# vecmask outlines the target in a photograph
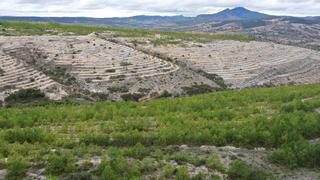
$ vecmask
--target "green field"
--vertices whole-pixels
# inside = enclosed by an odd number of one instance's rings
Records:
[[[320,106],[320,84],[312,85],[249,89],[237,91],[230,91],[187,97],[171,99],[162,99],[138,102],[101,102],[78,105],[67,104],[63,105],[52,105],[36,107],[0,109],[0,168],[11,169],[9,176],[23,174],[27,168],[45,169],[45,174],[51,178],[76,172],[91,172],[87,176],[93,176],[104,179],[108,177],[133,179],[160,169],[163,174],[163,178],[173,176],[184,179],[188,176],[185,167],[175,170],[160,160],[176,160],[182,164],[188,163],[199,166],[204,164],[208,167],[227,174],[235,179],[240,178],[239,172],[244,171],[248,173],[244,178],[255,177],[259,179],[269,177],[267,172],[251,169],[241,161],[235,160],[232,167],[228,170],[221,166],[218,158],[212,157],[207,160],[184,152],[167,151],[165,147],[172,145],[183,145],[196,146],[207,145],[224,146],[229,145],[248,148],[263,147],[270,149],[275,148],[274,153],[268,157],[268,161],[289,168],[305,167],[310,168],[320,168],[320,144],[310,144],[308,140],[320,137],[320,114],[314,110]],[[81,160],[85,161],[95,156],[103,157],[103,162],[97,167],[92,167],[89,162],[86,168],[75,166],[75,162]],[[3,161],[5,157],[9,158],[8,162]],[[23,169],[17,173],[17,169]]]
[[[250,37],[245,35],[217,34],[213,35],[207,34],[187,33],[152,30],[132,29],[119,28],[103,27],[90,26],[76,25],[63,24],[51,23],[39,23],[17,22],[0,22],[0,35],[8,36],[37,35],[60,35],[58,34],[71,35],[87,35],[94,32],[100,33],[103,32],[114,32],[115,36],[128,37],[143,37],[154,36],[158,34],[165,36],[165,43],[169,40],[188,40],[201,42],[205,41],[220,40],[230,40],[247,41],[251,41],[255,39],[254,37]],[[156,44],[160,42],[156,42]]]

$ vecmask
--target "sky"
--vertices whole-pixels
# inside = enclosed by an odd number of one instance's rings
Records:
[[[137,15],[169,15],[167,16],[175,15],[194,16],[200,14],[208,14],[217,12],[227,8],[240,7],[244,7],[252,10],[275,15],[311,16],[320,16],[320,0],[0,0],[0,16],[8,15],[9,16],[43,16],[60,17],[64,16],[73,17],[125,17]]]

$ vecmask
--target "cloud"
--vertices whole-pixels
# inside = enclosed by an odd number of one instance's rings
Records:
[[[102,17],[120,17],[138,15],[144,14],[149,15],[181,15],[192,16],[207,13],[213,13],[228,8],[242,6],[254,10],[266,13],[278,15],[289,15],[304,16],[315,15],[320,16],[320,0],[240,0],[160,0],[84,0],[4,0],[0,0],[0,15],[34,16],[79,16]]]

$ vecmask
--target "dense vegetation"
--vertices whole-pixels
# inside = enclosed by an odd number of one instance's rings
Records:
[[[69,180],[78,171],[78,176],[85,177],[95,176],[104,179],[111,177],[115,179],[126,177],[138,177],[160,170],[162,178],[171,177],[178,179],[191,178],[185,165],[190,164],[195,166],[204,165],[209,168],[226,174],[233,179],[270,179],[269,173],[253,168],[237,160],[227,169],[219,161],[219,157],[214,155],[204,158],[185,152],[167,148],[170,145],[188,145],[192,146],[209,145],[221,146],[230,145],[251,148],[257,147],[276,148],[275,152],[269,157],[270,161],[290,168],[303,167],[320,168],[319,159],[320,149],[318,144],[310,144],[307,140],[320,137],[320,114],[313,110],[320,107],[320,85],[311,85],[248,89],[237,91],[230,91],[172,99],[161,99],[139,102],[102,102],[83,105],[53,105],[24,108],[0,108],[0,167],[9,169],[8,176],[20,176],[24,174],[27,167],[32,166],[46,169],[46,176],[70,175]],[[89,160],[94,156],[102,157],[102,163],[95,167]],[[174,161],[182,166],[178,169],[167,163],[162,163],[161,159]],[[15,161],[18,157],[25,157],[21,164]],[[8,162],[2,162],[7,157],[14,160]],[[12,172],[13,167],[17,167],[18,172]],[[200,180],[203,175],[198,173]],[[74,165],[81,163],[81,167]]]
[[[45,95],[44,93],[37,89],[22,89],[18,91],[5,98],[6,106],[6,107],[23,106],[29,106],[35,104],[39,105],[44,104],[46,104],[49,100]]]
[[[17,22],[0,22],[0,35],[12,36],[27,35],[42,35],[46,34],[57,35],[61,34],[68,35],[87,35],[94,32],[104,32],[108,31],[114,32],[115,36],[128,37],[141,37],[154,36],[158,34],[163,36],[164,38],[155,41],[152,43],[156,45],[167,44],[171,44],[180,43],[176,39],[184,40],[188,40],[204,42],[218,39],[227,40],[250,41],[255,39],[254,37],[250,37],[245,35],[219,34],[212,35],[208,34],[187,33],[177,32],[172,32],[153,30],[133,29],[102,27],[91,26],[73,25],[53,23],[39,23]]]

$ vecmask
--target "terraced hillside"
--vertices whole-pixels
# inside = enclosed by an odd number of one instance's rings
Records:
[[[184,93],[182,88],[205,84],[214,90],[214,88],[220,88],[215,82],[197,73],[173,63],[155,56],[147,54],[130,47],[112,42],[99,37],[94,34],[86,36],[34,36],[4,37],[0,39],[1,47],[4,55],[26,65],[15,64],[10,65],[11,60],[3,61],[3,66],[4,70],[12,68],[18,69],[25,66],[33,67],[34,69],[21,70],[21,72],[30,71],[30,77],[26,76],[30,85],[24,87],[37,88],[39,86],[31,86],[34,84],[45,87],[49,84],[55,84],[49,77],[57,82],[64,85],[67,90],[74,89],[81,91],[88,91],[94,93],[99,93],[108,94],[109,99],[117,100],[121,98],[133,96],[139,99],[159,96],[163,92],[168,91],[174,95],[180,95]],[[6,79],[14,75],[15,71],[10,71],[4,75]],[[14,87],[12,92],[19,89],[21,86]],[[46,79],[39,79],[42,77]]]
[[[166,55],[178,61],[188,63],[190,67],[202,70],[210,74],[216,74],[222,77],[226,83],[231,85],[234,88],[241,88],[259,86],[275,86],[293,84],[307,84],[320,82],[320,52],[312,50],[263,42],[218,41],[210,43],[186,43],[183,45],[166,45],[154,46],[142,45],[145,49]]]
[[[60,84],[57,83],[44,74],[36,70],[25,63],[19,60],[6,55],[0,55],[0,67],[1,71],[0,78],[0,101],[3,101],[5,97],[12,93],[21,89],[39,89],[45,91],[49,98],[57,100],[62,98],[66,94],[61,88]]]
[[[55,93],[51,93],[51,97],[58,99],[68,94],[79,94],[90,96],[97,93],[110,100],[131,99],[144,99],[158,97],[164,93],[168,96],[176,96],[215,91],[223,89],[227,83],[231,88],[242,88],[260,86],[275,86],[293,84],[307,84],[320,82],[319,75],[320,52],[312,50],[263,42],[258,42],[250,37],[235,35],[214,35],[138,30],[119,29],[52,24],[2,23],[4,33],[11,36],[4,36],[0,38],[1,49],[4,58],[2,71],[6,70],[6,74],[2,73],[4,82],[2,88],[6,87],[7,91],[1,90],[2,99],[11,93],[23,88],[53,89]],[[17,87],[13,86],[9,89],[7,84],[18,80]],[[26,71],[32,73],[24,77],[15,77]],[[13,59],[16,63],[10,65],[11,61],[6,58]],[[13,35],[33,35],[31,36],[12,36]],[[96,29],[97,33],[93,33]]]

